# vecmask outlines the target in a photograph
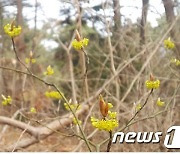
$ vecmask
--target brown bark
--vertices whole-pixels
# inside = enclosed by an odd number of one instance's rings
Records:
[[[83,48],[82,52],[79,52],[80,60],[82,71],[82,75],[84,79],[83,78],[83,83],[82,87],[84,88],[83,90],[83,94],[85,94],[85,98],[88,98],[89,96],[89,90],[87,76],[87,69],[88,67],[87,62],[87,58],[86,58],[84,49]],[[78,11],[79,17],[78,15],[77,22],[77,29],[80,35],[81,39],[83,38],[82,35],[82,14],[83,10],[81,9],[83,9],[80,4],[79,1],[80,0],[76,0],[76,3]]]
[[[22,4],[22,0],[16,0],[17,6],[17,23],[21,25],[23,25],[23,19],[22,12],[23,8]]]
[[[22,0],[16,0],[17,10],[17,19],[16,17],[17,21],[17,24],[21,26],[22,27],[23,27],[23,14],[22,16],[23,7]],[[18,50],[18,51],[23,52],[24,52],[25,48],[26,48],[24,40],[23,28],[22,28],[22,32],[20,36],[15,38],[15,43]]]
[[[146,43],[146,32],[145,28],[146,26],[147,16],[148,10],[149,0],[142,0],[142,12],[141,21],[140,26],[141,24],[140,29],[140,45],[142,45]]]
[[[118,56],[122,57],[122,44],[119,38],[120,38],[121,30],[121,21],[120,4],[120,0],[113,0],[113,4],[114,18],[114,26],[113,37],[112,41],[113,39],[115,46],[114,44],[115,52],[119,53],[118,54]],[[109,51],[111,56],[110,55],[111,59],[111,68],[114,75],[116,71],[114,63],[113,54],[113,46],[112,48],[110,37],[108,37],[108,42],[110,49]],[[119,81],[120,75],[116,80],[115,84],[116,90],[116,96],[119,100],[121,93],[121,86],[120,79]]]
[[[113,4],[114,16],[114,21],[115,27],[114,25],[115,32],[118,32],[120,30],[121,24],[121,19],[120,8],[120,4],[119,0],[113,0]]]
[[[37,0],[35,0],[35,4],[34,8],[35,6],[34,15],[34,31],[32,39],[32,51],[34,52],[36,45],[35,36],[36,38],[37,26],[37,16],[38,4]]]
[[[171,22],[175,19],[174,8],[172,0],[163,0],[164,8],[165,8],[166,18],[168,23],[173,23]]]
[[[0,40],[1,44],[0,51],[0,56],[3,57],[4,45],[4,36],[3,25],[4,23],[3,22],[4,18],[3,13],[4,11],[3,4],[0,0],[0,21],[1,19],[0,24],[0,33],[1,37]]]
[[[173,1],[171,0],[162,0],[164,5],[166,17],[167,22],[169,25],[175,20],[174,5]],[[176,46],[175,52],[176,56],[180,58],[180,45],[178,35],[179,35],[178,28],[177,30],[176,25],[170,32],[170,34],[172,38],[172,40],[176,41],[175,42],[175,46]]]

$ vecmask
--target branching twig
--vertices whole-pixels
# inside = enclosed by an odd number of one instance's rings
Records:
[[[12,40],[13,48],[15,55],[17,59],[20,63],[20,64],[24,66],[29,73],[32,73],[28,67],[22,62],[18,55],[17,51],[16,50],[15,43],[13,37],[10,39]]]
[[[135,118],[140,111],[144,108],[147,103],[150,96],[153,92],[153,90],[152,88],[146,99],[144,104],[142,106],[134,115],[128,122],[126,126],[127,127]]]
[[[77,117],[75,113],[71,108],[68,101],[64,95],[63,95],[59,89],[55,84],[49,83],[38,77],[32,73],[29,69],[20,59],[17,53],[13,37],[12,39],[12,42],[14,51],[17,59],[20,63],[21,64],[26,68],[30,75],[41,81],[46,84],[55,88],[59,93],[63,99],[67,104],[76,121],[77,121],[77,124],[82,135],[85,141],[85,143],[86,143],[89,150],[90,152],[91,150],[88,140],[86,138],[85,134],[82,129],[80,125]]]
[[[145,52],[143,50],[136,55],[130,59],[120,67],[117,68],[117,70],[116,74],[109,79],[90,97],[82,103],[82,108],[77,112],[80,114],[84,113],[85,112],[89,109],[89,105],[93,104],[91,103],[87,105],[86,103],[89,102],[93,102],[92,100],[98,96],[106,87],[106,86],[110,84],[118,74],[122,71],[131,63],[135,60],[141,55]],[[49,86],[55,87],[53,86],[56,86],[52,84],[47,82],[35,75],[30,73],[24,72],[23,71],[10,68],[2,66],[0,66],[1,69],[3,69],[16,72],[16,73],[25,74],[34,78]],[[23,140],[18,144],[17,148],[21,148],[26,147],[30,145],[38,142],[39,141],[35,138],[32,138],[27,140],[28,139]],[[53,126],[53,130],[58,129],[60,128],[59,123],[64,124],[68,124],[68,122],[67,117],[66,119],[62,119],[60,123],[59,120],[56,120],[49,124],[48,127],[52,128]],[[44,134],[42,139],[46,137]],[[97,148],[99,147],[97,144]],[[51,133],[50,131],[48,134]],[[7,121],[6,119],[5,121]],[[10,150],[10,147],[9,148]]]
[[[134,78],[125,94],[122,99],[121,99],[119,104],[120,104],[125,100],[132,88],[136,81],[142,73],[144,70],[148,65],[150,61],[158,50],[160,46],[171,30],[175,25],[175,24],[177,21],[179,17],[180,16],[177,16],[173,23],[171,25],[166,31],[165,33],[160,40],[153,51],[149,54],[148,58],[141,68],[141,70],[139,72]],[[117,110],[119,107],[119,105],[117,105]]]

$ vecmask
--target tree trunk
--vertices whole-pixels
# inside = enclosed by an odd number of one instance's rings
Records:
[[[35,46],[36,48],[36,43],[35,39],[37,30],[37,16],[38,4],[37,0],[35,0],[35,4],[34,9],[35,7],[34,14],[34,30],[32,40],[32,50],[34,53]]]
[[[114,18],[114,23],[113,32],[112,43],[114,47],[116,49],[115,53],[116,52],[119,54],[117,55],[121,57],[121,52],[122,48],[120,47],[122,47],[120,39],[121,29],[121,20],[120,5],[120,0],[113,0],[113,4]]]
[[[115,32],[119,32],[121,25],[121,19],[120,8],[120,4],[119,0],[113,0],[113,4],[114,16],[114,25],[115,23],[114,28]]]
[[[23,9],[22,0],[16,0],[17,10],[17,19],[16,17],[17,21],[17,24],[21,26],[22,28],[22,32],[20,36],[16,38],[15,39],[16,46],[18,50],[18,51],[23,52],[24,52],[25,48],[26,48],[24,40],[23,27],[23,18],[22,11]]]
[[[171,0],[162,0],[164,5],[166,16],[167,23],[170,25],[175,20],[174,5],[173,1]],[[176,50],[175,48],[175,53],[178,58],[180,58],[180,45],[178,35],[179,33],[177,27],[176,29],[176,25],[171,31],[170,34],[172,38],[175,42]]]
[[[0,45],[1,43],[0,50],[0,56],[2,57],[4,46],[4,38],[3,25],[3,15],[4,9],[3,8],[3,4],[0,0],[0,20],[1,18],[0,27],[0,36],[1,34],[0,43],[1,41]]]
[[[146,25],[147,17],[148,10],[149,0],[142,0],[142,12],[141,21],[140,26],[141,24],[140,29],[140,45],[142,45],[146,43],[146,27],[145,29]]]

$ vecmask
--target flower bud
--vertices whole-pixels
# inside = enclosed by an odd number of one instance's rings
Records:
[[[106,117],[108,113],[108,103],[106,103],[101,95],[100,94],[99,100],[100,98],[99,103],[100,111],[104,118],[105,117]]]
[[[29,54],[30,58],[34,57],[33,56],[33,52],[31,50]]]
[[[154,77],[152,73],[150,75],[150,81],[154,81]]]
[[[76,30],[75,34],[76,33],[75,39],[76,38],[77,41],[81,41],[81,38],[79,33],[77,29]]]
[[[10,31],[13,31],[15,20],[13,20],[11,24],[11,28]]]

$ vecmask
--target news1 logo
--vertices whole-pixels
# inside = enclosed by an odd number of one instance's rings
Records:
[[[127,143],[135,143],[136,140],[138,144],[139,143],[159,143],[160,141],[160,137],[162,136],[162,132],[143,132],[129,132],[126,134],[125,134],[122,132],[116,132],[113,137],[112,142],[112,143],[116,143],[117,142],[117,138],[120,137],[119,139],[119,143],[123,143],[125,141]],[[171,149],[179,149],[180,147],[180,126],[171,126],[167,131],[167,133],[165,137],[164,144],[166,148]],[[173,134],[174,131],[174,136]],[[171,144],[170,142],[171,140]]]
[[[164,144],[166,147],[166,148],[171,149],[179,149],[180,147],[180,126],[174,126],[170,127],[167,131],[167,133],[165,137]],[[171,144],[169,144],[170,138],[173,132],[174,130],[174,134],[172,138]]]

